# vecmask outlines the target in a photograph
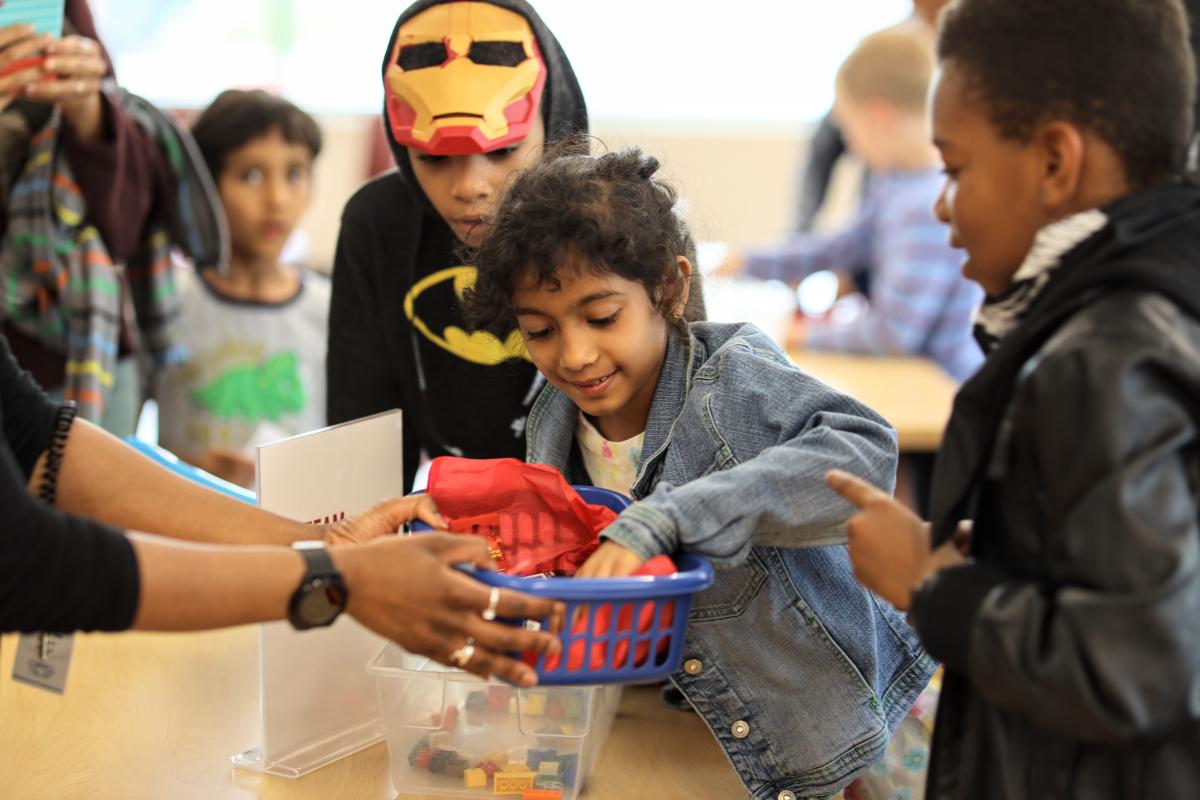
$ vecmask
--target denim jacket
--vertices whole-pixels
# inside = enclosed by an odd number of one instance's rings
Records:
[[[671,678],[705,720],[754,800],[821,798],[838,791],[882,757],[891,734],[925,686],[935,667],[900,614],[854,581],[846,550],[844,524],[853,509],[823,484],[824,472],[837,467],[891,490],[898,451],[894,432],[874,411],[803,374],[767,336],[751,324],[692,323],[689,335],[672,334],[649,413],[641,462],[631,493],[636,501],[602,534],[643,556],[686,550],[707,556],[718,569],[716,583],[694,599],[682,665]],[[579,410],[568,397],[548,385],[532,407],[527,429],[528,461],[556,466],[573,482],[588,483],[573,438]]]

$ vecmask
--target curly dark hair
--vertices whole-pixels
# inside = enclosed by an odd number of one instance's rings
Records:
[[[287,142],[305,146],[315,160],[322,147],[322,137],[319,125],[311,116],[286,99],[261,90],[241,90],[231,89],[221,92],[193,123],[191,132],[214,180],[219,178],[226,158],[230,153],[248,142],[277,129]]]
[[[1058,118],[1102,137],[1120,155],[1129,183],[1138,189],[1166,178],[1183,166],[1191,133],[1196,70],[1189,44],[1187,20],[1181,0],[956,0],[940,15],[938,57],[963,70],[970,91],[1003,137],[1026,142],[1040,124]]]
[[[539,284],[559,285],[562,268],[589,268],[608,271],[643,285],[655,306],[676,325],[705,316],[698,272],[694,267],[682,318],[671,314],[686,290],[677,268],[677,257],[683,255],[695,266],[695,246],[685,222],[676,212],[677,195],[670,186],[654,176],[661,164],[635,147],[589,156],[589,137],[573,136],[551,148],[536,165],[516,175],[499,203],[487,237],[477,250],[462,253],[479,273],[474,287],[463,294],[463,311],[468,321],[479,329],[502,333],[516,326],[511,297],[518,282],[531,277]]]

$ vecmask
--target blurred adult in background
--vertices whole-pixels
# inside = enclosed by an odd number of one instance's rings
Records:
[[[149,104],[117,88],[110,61],[98,38],[87,0],[67,0],[63,37],[35,36],[27,25],[0,28],[0,72],[33,55],[46,57],[0,77],[0,181],[2,239],[0,246],[0,323],[20,364],[56,397],[76,401],[81,415],[122,436],[132,433],[142,401],[137,357],[164,362],[173,356],[169,332],[177,307],[167,257],[172,242],[201,259],[220,259],[224,242],[189,139]]]

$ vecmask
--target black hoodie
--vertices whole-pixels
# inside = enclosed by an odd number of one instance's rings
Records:
[[[425,285],[412,301],[413,327],[405,307],[406,293],[423,279],[462,264],[454,252],[459,241],[422,192],[413,175],[406,148],[400,146],[384,124],[398,169],[374,179],[358,190],[344,209],[334,265],[327,365],[329,422],[336,423],[395,408],[404,410],[404,480],[412,481],[421,448],[433,456],[456,454],[479,458],[524,457],[524,421],[541,381],[535,368],[527,360],[510,360],[497,365],[476,364],[453,353],[445,344],[467,335],[450,274]],[[557,40],[527,3],[520,0],[486,0],[492,4],[514,11],[529,20],[548,71],[540,107],[548,143],[571,131],[587,131],[586,107],[575,75]],[[410,6],[398,19],[385,51],[382,72],[386,73],[398,28],[411,17],[446,0],[422,0]]]

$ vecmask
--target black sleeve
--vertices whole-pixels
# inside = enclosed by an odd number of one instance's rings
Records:
[[[3,421],[4,439],[15,460],[19,475],[23,475],[27,481],[39,456],[48,449],[51,440],[57,407],[49,401],[30,374],[21,369],[13,356],[7,339],[0,334],[0,417]]]
[[[379,246],[386,239],[378,229],[391,208],[378,208],[387,184],[372,182],[350,199],[343,213],[334,262],[328,332],[327,369],[327,417],[331,425],[396,408],[404,408],[404,469],[406,482],[411,482],[419,458],[420,446],[415,421],[409,418],[405,404],[401,367],[390,357],[394,344],[389,339],[389,332],[395,329],[385,321],[385,309],[392,308],[394,313],[403,314],[400,299],[387,297],[378,280],[385,264],[396,269],[397,253],[389,260]]]
[[[381,316],[381,295],[377,280],[379,266],[369,209],[362,207],[359,193],[345,208],[339,233],[333,269],[327,355],[328,417],[332,425],[400,406],[402,392],[393,365],[389,363],[385,326]]]
[[[0,447],[0,508],[4,508],[4,520],[0,527],[0,632],[23,631],[125,630],[131,626],[137,609],[139,585],[136,557],[128,539],[115,529],[87,520],[69,516],[38,501],[27,489],[11,451],[5,446]]]
[[[1079,740],[1117,742],[1164,732],[1200,719],[1196,676],[1200,674],[1200,631],[1195,612],[1200,606],[1200,531],[1194,481],[1200,435],[1194,414],[1196,379],[1189,350],[1169,346],[1174,339],[1155,330],[1138,342],[1103,341],[1097,346],[1066,347],[1045,357],[1014,395],[1012,452],[1025,454],[1019,463],[1039,490],[1034,506],[1020,509],[1041,538],[1047,575],[1037,582],[1001,571],[995,564],[973,563],[943,572],[915,597],[911,618],[930,654],[961,673],[994,705]],[[1089,338],[1103,340],[1108,334],[1089,331]]]
[[[119,532],[104,525],[65,514],[38,501],[25,486],[38,456],[49,447],[57,407],[48,401],[29,375],[18,367],[5,339],[0,335],[0,417],[3,421],[4,439],[0,444],[0,505],[4,518],[0,525],[0,631],[25,631],[124,630],[132,624],[137,607],[139,584],[136,557],[128,540]]]

